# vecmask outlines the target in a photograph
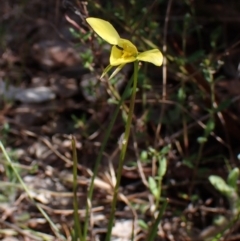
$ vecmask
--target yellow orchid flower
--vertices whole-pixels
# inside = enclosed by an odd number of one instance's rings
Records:
[[[98,35],[103,39],[112,45],[113,45],[111,52],[110,58],[110,66],[106,67],[110,70],[111,66],[119,66],[117,69],[118,71],[127,63],[133,62],[137,60],[142,61],[148,62],[152,63],[157,66],[161,66],[163,61],[163,57],[161,52],[157,49],[150,50],[140,53],[136,47],[133,43],[126,39],[121,38],[115,28],[108,22],[104,20],[97,18],[90,17],[86,19],[87,22]]]

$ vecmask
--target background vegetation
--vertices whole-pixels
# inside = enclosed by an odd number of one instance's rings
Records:
[[[46,1],[22,1],[6,0],[0,4],[0,139],[1,143],[0,162],[0,240],[72,240],[74,231],[73,205],[72,136],[75,136],[78,161],[78,172],[74,182],[78,184],[76,192],[81,223],[85,220],[86,196],[95,163],[118,101],[118,93],[121,97],[133,71],[133,65],[126,66],[113,80],[100,79],[102,71],[109,63],[110,46],[94,34],[83,20],[88,16],[105,19],[114,25],[122,37],[132,40],[141,51],[156,47],[164,53],[164,65],[160,68],[143,62],[139,71],[137,98],[126,159],[123,169],[114,225],[112,231],[112,240],[131,240],[133,227],[135,240],[239,240],[239,183],[238,179],[240,127],[239,114],[240,39],[239,30],[240,2],[236,0],[208,1],[173,0],[109,1],[97,0],[85,2],[52,0]],[[128,97],[115,122],[95,180],[90,222],[88,233],[89,240],[104,240],[106,235],[120,151],[120,143],[126,120],[126,109],[130,103]],[[167,201],[167,206],[158,225],[158,213]],[[155,238],[150,237],[151,232],[156,234]]]

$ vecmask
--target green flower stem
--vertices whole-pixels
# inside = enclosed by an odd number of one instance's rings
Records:
[[[127,96],[129,92],[129,89],[132,84],[133,80],[133,78],[136,78],[133,73],[133,75],[129,81],[121,98],[114,112],[109,125],[107,129],[106,133],[104,136],[103,142],[99,151],[99,154],[96,161],[93,172],[93,176],[91,177],[91,181],[87,197],[86,212],[86,216],[84,224],[84,230],[83,234],[84,240],[87,240],[87,234],[89,222],[89,215],[91,202],[93,193],[94,185],[94,181],[96,177],[98,170],[103,154],[105,148],[110,135],[112,129],[119,112],[120,108],[123,104],[123,103]]]
[[[138,70],[138,61],[135,61],[134,64],[133,83],[132,96],[131,96],[129,112],[125,129],[124,137],[122,143],[121,151],[120,153],[120,157],[117,174],[117,181],[114,190],[114,194],[112,203],[111,208],[110,217],[107,230],[106,241],[110,241],[111,237],[112,230],[115,214],[117,200],[118,194],[122,172],[124,162],[128,143],[130,133],[131,125],[134,109],[136,93],[137,86]]]
[[[156,236],[159,224],[166,209],[168,203],[168,199],[164,199],[163,203],[159,210],[157,217],[152,225],[150,229],[146,240],[150,241],[154,241],[154,240]]]
[[[79,237],[81,241],[83,240],[83,238],[82,225],[81,225],[79,216],[78,211],[78,203],[77,190],[78,184],[77,177],[78,179],[77,172],[77,167],[78,163],[76,147],[76,141],[74,137],[72,137],[72,142],[73,168],[73,190],[74,198],[73,196],[74,218],[74,228],[73,241],[77,241]]]
[[[203,153],[204,145],[205,147],[206,142],[201,142],[199,146],[198,153],[196,158],[195,165],[193,172],[191,184],[189,190],[189,197],[191,197],[196,180],[198,170]],[[214,111],[215,101],[214,82],[214,78],[212,73],[210,69],[208,69],[208,74],[207,79],[210,85],[210,93],[211,103],[210,118],[214,123]],[[210,132],[206,131],[204,131],[204,133],[203,137],[207,139],[206,140],[209,138]]]

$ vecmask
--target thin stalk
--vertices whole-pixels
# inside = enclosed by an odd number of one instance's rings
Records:
[[[194,169],[193,174],[191,185],[189,189],[189,197],[191,196],[193,189],[193,188],[195,184],[197,173],[201,158],[202,158],[203,149],[206,143],[204,142],[203,141],[200,145],[198,152]],[[209,80],[208,80],[210,84],[211,94],[211,106],[212,108],[210,112],[210,118],[213,122],[214,120],[214,107],[216,102],[215,101],[214,86],[214,82],[213,73],[212,75],[210,68],[209,71]],[[204,134],[204,138],[208,139],[208,138],[210,134],[209,132],[205,132]]]
[[[158,227],[159,224],[162,218],[164,212],[165,212],[168,202],[168,201],[169,200],[165,199],[160,209],[157,217],[155,221],[152,225],[148,234],[148,236],[146,240],[150,241],[154,241],[154,239],[157,233]]]
[[[137,85],[138,71],[138,61],[135,61],[134,63],[133,84],[132,96],[131,96],[129,112],[126,125],[125,127],[125,131],[120,154],[120,158],[118,167],[117,176],[117,180],[116,184],[114,188],[114,193],[113,200],[111,206],[111,210],[110,215],[107,232],[106,239],[104,240],[109,241],[110,241],[114,219],[118,194],[123,166],[125,158],[128,143],[130,132],[131,125],[134,109],[136,94]]]
[[[156,205],[155,210],[159,208],[160,201],[162,192],[162,176],[159,176],[158,179],[158,196],[156,200],[156,204],[154,205]],[[161,165],[160,161],[159,160],[159,165]],[[161,169],[161,166],[160,167]]]
[[[76,141],[74,137],[72,137],[72,144],[73,162],[73,192],[74,198],[73,198],[74,216],[74,232],[73,237],[74,235],[74,241],[77,241],[79,237],[80,239],[80,241],[83,241],[83,237],[82,226],[80,223],[80,220],[78,212],[78,207],[77,188],[78,184],[77,179],[77,169],[78,161],[76,149]]]
[[[124,101],[126,98],[128,94],[129,89],[133,81],[134,75],[135,74],[133,74],[126,87],[121,99],[120,100],[114,112],[109,125],[106,131],[106,133],[104,137],[103,142],[100,149],[99,154],[97,157],[95,167],[94,165],[93,175],[91,179],[91,181],[87,197],[86,214],[86,216],[84,226],[84,231],[83,236],[85,241],[87,238],[87,233],[89,221],[90,204],[90,200],[92,200],[93,191],[94,187],[94,181],[96,177],[98,170],[103,154],[105,148],[110,135],[112,129],[115,122],[121,106],[122,106]]]

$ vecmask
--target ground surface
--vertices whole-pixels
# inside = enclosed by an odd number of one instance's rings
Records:
[[[136,240],[146,240],[147,230],[145,225],[150,225],[156,212],[154,195],[149,188],[149,178],[158,176],[157,170],[163,159],[167,159],[167,171],[162,182],[162,199],[168,198],[168,206],[163,216],[156,240],[212,240],[219,233],[219,240],[240,240],[238,217],[239,213],[238,180],[230,194],[208,181],[211,175],[219,176],[226,180],[232,169],[239,166],[240,136],[240,86],[239,82],[240,44],[239,26],[240,18],[240,5],[238,1],[158,1],[121,2],[99,1],[86,3],[55,0],[47,1],[15,1],[7,0],[0,5],[0,139],[36,203],[47,213],[62,235],[71,240],[70,231],[73,225],[72,162],[71,138],[76,138],[79,163],[78,188],[80,215],[84,220],[87,190],[97,156],[116,106],[116,99],[107,80],[99,80],[103,69],[107,66],[110,47],[96,39],[87,26],[76,13],[76,9],[84,16],[97,16],[112,22],[123,36],[133,40],[141,50],[152,48],[154,43],[164,53],[168,63],[161,68],[143,64],[140,71],[138,91],[131,135],[123,172],[115,225],[113,231],[113,240],[130,240],[131,228],[134,219],[142,222],[135,224]],[[17,180],[15,175],[0,151],[0,240],[60,240]],[[101,163],[94,190],[92,222],[89,233],[92,240],[104,240],[115,180],[114,171],[117,167],[119,156],[119,140],[124,131],[124,107],[115,123]],[[132,65],[121,71],[113,84],[114,88],[121,93],[132,73]],[[213,221],[218,218],[218,225]]]

